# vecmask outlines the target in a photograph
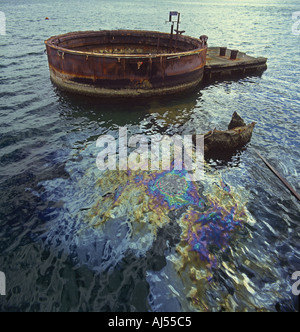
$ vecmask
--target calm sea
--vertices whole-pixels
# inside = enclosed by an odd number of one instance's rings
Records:
[[[294,12],[300,11],[300,1],[291,0],[199,1],[93,0],[79,1],[57,0],[1,0],[0,7],[6,18],[5,34],[0,36],[0,269],[5,275],[6,295],[0,295],[0,311],[198,311],[242,310],[297,311],[297,297],[292,292],[292,274],[300,269],[300,216],[299,203],[254,153],[254,148],[260,151],[299,193],[300,155],[300,37],[296,20],[292,18]],[[173,227],[163,227],[157,233],[134,226],[147,217],[138,205],[123,203],[122,215],[115,215],[112,208],[110,217],[102,227],[92,227],[87,220],[92,210],[101,210],[109,195],[118,195],[118,177],[108,193],[98,183],[105,180],[96,167],[97,137],[107,133],[117,136],[119,126],[127,127],[130,133],[157,133],[175,134],[204,133],[213,128],[225,129],[234,111],[238,112],[246,122],[257,121],[251,145],[227,162],[209,161],[210,177],[220,178],[229,185],[234,196],[238,192],[245,198],[248,220],[224,252],[212,247],[218,263],[214,268],[195,265],[194,269],[205,276],[192,278],[188,272],[178,272],[178,241],[180,237],[179,216],[172,214]],[[220,82],[200,87],[197,92],[171,98],[122,103],[71,96],[56,89],[50,81],[44,40],[51,36],[72,31],[108,29],[139,29],[169,32],[170,27],[166,22],[170,10],[180,11],[182,20],[181,27],[190,36],[208,35],[209,46],[226,46],[246,52],[250,55],[268,57],[268,68],[262,75]],[[196,302],[190,292],[199,286],[203,287],[203,294],[198,293]],[[143,212],[132,221],[135,211]]]

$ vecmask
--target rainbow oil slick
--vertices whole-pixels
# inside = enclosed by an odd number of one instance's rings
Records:
[[[237,215],[236,206],[232,207],[230,211],[220,205],[222,203],[214,202],[206,211],[200,212],[189,210],[187,214],[184,215],[182,222],[187,225],[187,236],[185,240],[190,245],[190,250],[198,253],[200,259],[214,267],[216,267],[216,261],[214,257],[212,257],[209,251],[209,245],[213,245],[220,250],[224,250],[229,246],[229,242],[235,229],[238,227],[242,227],[244,220]]]
[[[139,243],[149,250],[159,230],[171,222],[170,211],[180,211],[180,217],[176,221],[182,230],[176,249],[176,256],[174,260],[174,267],[184,283],[186,288],[192,290],[192,295],[186,294],[195,308],[205,309],[205,305],[199,306],[199,299],[203,298],[203,290],[211,287],[215,271],[221,266],[220,255],[231,248],[231,243],[235,240],[238,230],[242,229],[249,218],[243,200],[233,192],[232,188],[221,179],[216,180],[215,176],[206,175],[203,183],[188,181],[188,172],[184,170],[174,170],[168,171],[106,171],[98,182],[99,192],[107,191],[93,207],[89,217],[94,227],[101,229],[101,225],[109,222],[126,214],[133,230],[131,241]]]
[[[149,182],[147,191],[152,198],[159,204],[163,204],[167,203],[168,209],[175,209],[180,208],[184,206],[190,205],[203,206],[203,201],[199,194],[199,190],[194,182],[186,180],[187,172],[185,171],[178,171],[174,170],[170,172],[164,172],[160,174],[156,174],[153,179],[153,180]]]

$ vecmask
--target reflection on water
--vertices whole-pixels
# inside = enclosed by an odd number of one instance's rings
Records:
[[[250,194],[244,189],[234,189],[207,165],[205,180],[199,183],[185,181],[185,171],[158,172],[107,171],[101,172],[94,167],[90,167],[87,158],[91,153],[91,145],[80,153],[87,166],[85,172],[77,171],[74,162],[70,169],[71,179],[43,183],[50,197],[60,189],[61,199],[65,201],[64,205],[48,212],[51,216],[56,209],[56,216],[49,225],[47,239],[43,239],[43,243],[71,255],[79,267],[84,265],[109,279],[117,280],[117,293],[124,287],[128,287],[128,304],[134,299],[139,302],[139,308],[150,310],[190,310],[213,311],[272,310],[273,306],[287,295],[278,291],[280,285],[276,285],[276,277],[269,264],[268,257],[260,256],[256,252],[258,248],[251,248],[256,224],[246,205]],[[144,295],[137,300],[135,287],[130,288],[122,278],[124,268],[128,262],[135,262],[133,266],[140,266],[142,276],[148,280],[140,283]],[[74,187],[81,188],[80,198],[73,197]],[[265,284],[264,296],[260,296],[262,282]],[[115,301],[107,309],[116,307]]]
[[[7,35],[1,36],[0,123],[0,270],[5,272],[7,280],[7,297],[0,297],[0,311],[243,311],[296,311],[298,303],[291,291],[291,274],[300,269],[299,204],[253,152],[252,147],[260,151],[299,192],[300,152],[299,129],[299,41],[291,32],[291,13],[300,9],[292,0],[263,2],[254,0],[241,2],[223,1],[200,2],[191,0],[179,9],[186,34],[196,37],[204,33],[208,35],[210,46],[227,46],[245,51],[250,55],[268,57],[268,70],[260,76],[221,81],[199,87],[198,91],[166,98],[124,101],[84,98],[60,92],[51,84],[46,56],[43,52],[43,41],[51,36],[70,31],[97,29],[144,29],[165,31],[170,29],[163,23],[171,6],[178,7],[178,2],[162,2],[157,13],[157,4],[141,0],[137,2],[88,0],[85,4],[75,3],[71,16],[69,7],[64,1],[11,1],[3,0],[0,8],[7,16]],[[95,142],[100,135],[109,134],[116,138],[120,127],[126,127],[129,135],[174,135],[203,134],[214,128],[225,130],[235,110],[247,122],[257,121],[251,143],[235,155],[223,160],[207,160],[204,182],[186,182],[183,172],[102,172],[97,169],[96,158],[99,151]]]
[[[92,216],[102,224],[106,219],[107,224],[112,219],[118,218],[125,213],[130,216],[131,225],[134,230],[132,238],[134,246],[144,248],[150,245],[148,235],[152,233],[157,234],[158,228],[168,225],[171,221],[178,223],[181,229],[180,243],[176,249],[179,255],[173,257],[174,267],[184,279],[186,289],[190,288],[194,295],[189,295],[193,303],[197,305],[204,300],[201,294],[209,285],[213,277],[213,270],[218,268],[219,263],[216,256],[230,248],[229,242],[233,240],[235,229],[242,226],[247,220],[245,213],[244,206],[239,207],[228,187],[222,181],[219,185],[206,179],[208,188],[199,188],[196,183],[186,183],[184,175],[177,171],[154,174],[141,174],[127,175],[123,180],[121,176],[110,175],[105,174],[104,183],[99,186],[107,189],[109,183],[118,187],[118,192],[112,190],[115,194],[111,194],[109,198],[111,204],[107,204],[108,197],[94,206]],[[147,240],[143,240],[143,234],[147,234]],[[126,185],[122,191],[122,183]],[[189,280],[185,275],[189,275]]]
[[[252,294],[256,292],[251,287],[251,283],[245,275],[239,274],[234,266],[230,267],[223,258],[235,255],[232,244],[237,243],[240,236],[247,238],[251,235],[244,228],[245,224],[254,225],[254,221],[245,206],[248,194],[243,190],[236,194],[218,175],[207,175],[202,183],[190,182],[186,181],[186,171],[159,171],[155,172],[137,171],[108,171],[100,172],[93,167],[77,178],[77,186],[81,187],[81,206],[86,206],[78,212],[78,202],[69,200],[68,185],[60,183],[65,188],[62,192],[66,202],[63,209],[63,213],[57,220],[58,222],[76,215],[77,222],[67,226],[69,228],[68,235],[76,237],[75,253],[79,260],[93,269],[102,273],[108,270],[112,273],[128,256],[133,255],[141,260],[147,257],[147,266],[154,279],[154,273],[167,265],[170,272],[177,278],[168,280],[167,287],[181,287],[172,294],[177,303],[181,303],[180,293],[185,293],[186,303],[190,310],[220,310],[221,306],[229,310],[242,310],[247,306],[242,300],[249,290]],[[212,302],[211,296],[203,295],[214,289],[220,268],[225,271],[235,283],[240,285],[239,297],[228,300],[227,296],[221,297],[216,301]],[[48,243],[54,243],[63,235],[54,228],[49,230]],[[154,309],[155,309],[156,288],[149,287]],[[47,190],[56,191],[57,184],[53,188],[53,181],[44,184]],[[93,188],[87,185],[86,181],[94,184]],[[168,263],[161,258],[168,255]],[[248,302],[255,309],[255,303]],[[161,305],[165,306],[167,302],[162,301]]]
[[[201,121],[198,114],[203,108],[202,93],[188,97],[186,102],[173,99],[168,108],[165,104],[166,100],[157,100],[139,104],[115,104],[115,112],[121,116],[109,123],[109,113],[96,111],[108,104],[58,93],[60,100],[60,120],[71,122],[67,145],[72,146],[64,166],[65,175],[27,186],[27,192],[32,198],[40,211],[35,220],[37,230],[25,241],[34,240],[45,266],[38,273],[38,289],[47,288],[46,299],[53,298],[54,307],[50,310],[70,310],[131,311],[137,310],[146,311],[214,311],[273,310],[276,304],[285,310],[292,310],[293,305],[287,301],[289,297],[288,291],[282,291],[285,282],[282,278],[283,269],[269,256],[270,246],[273,242],[269,231],[279,233],[267,223],[268,215],[274,216],[273,207],[262,198],[265,194],[257,183],[261,182],[258,161],[252,162],[249,147],[226,161],[212,160],[206,165],[204,182],[188,182],[185,178],[185,171],[156,172],[128,171],[99,171],[96,166],[97,149],[96,140],[99,135],[109,133],[117,138],[118,126],[126,124],[130,133],[145,133],[150,135],[158,133],[191,133]],[[274,247],[277,257],[288,240],[283,234],[291,231],[281,225],[281,219],[277,217],[282,232]],[[256,177],[249,179],[245,167],[245,162],[250,164]],[[58,151],[51,160],[59,160],[63,154]],[[133,115],[131,121],[129,111],[122,115],[123,107],[130,109]],[[10,303],[18,303],[18,297],[12,294]],[[258,203],[252,199],[255,189],[255,195],[263,199]],[[88,304],[84,300],[87,288],[90,295]],[[268,245],[259,237],[261,232],[266,236]],[[40,304],[36,310],[42,310],[49,307]],[[67,284],[60,289],[61,280],[67,280]],[[77,303],[85,303],[85,307],[78,307]],[[88,125],[89,132],[81,131]],[[299,213],[295,212],[294,220],[298,218]],[[59,278],[55,272],[57,268],[59,272]],[[33,310],[32,306],[25,310]]]

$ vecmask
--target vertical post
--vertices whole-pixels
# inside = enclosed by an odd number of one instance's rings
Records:
[[[175,53],[177,49],[177,44],[179,31],[180,17],[180,13],[178,13],[177,20],[177,25],[176,34],[175,49]]]
[[[179,31],[180,17],[180,13],[178,13],[177,20],[177,35]]]
[[[174,24],[172,21],[171,32],[171,33],[168,49],[168,53],[170,51],[173,38]]]
[[[176,41],[177,41],[179,30],[180,17],[180,13],[176,11],[173,11],[169,12],[169,22],[172,23],[171,28],[171,32],[170,39],[167,52],[170,52],[172,48],[173,37],[174,31],[174,25],[175,21],[172,20],[173,15],[174,16],[177,16],[177,24],[176,37]]]
[[[171,30],[171,36],[172,38],[170,39],[173,39],[174,23],[172,23]]]

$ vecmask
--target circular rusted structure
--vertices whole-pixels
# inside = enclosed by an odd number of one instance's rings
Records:
[[[51,79],[55,85],[64,90],[81,94],[105,97],[129,97],[163,95],[185,91],[198,85],[203,77],[206,60],[207,46],[198,39],[181,35],[173,35],[166,33],[146,31],[116,30],[114,31],[96,31],[74,32],[52,37],[45,41],[48,58]]]

